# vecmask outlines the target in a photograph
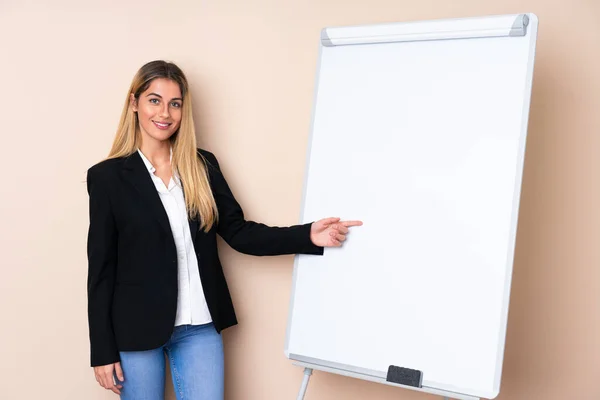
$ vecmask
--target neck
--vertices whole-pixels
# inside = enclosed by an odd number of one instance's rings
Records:
[[[170,164],[170,159],[171,145],[169,140],[161,141],[154,140],[147,138],[143,138],[140,148],[141,151],[148,160],[156,167],[166,164]]]

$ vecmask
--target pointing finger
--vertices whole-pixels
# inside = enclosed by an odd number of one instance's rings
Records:
[[[354,220],[356,221],[342,221],[341,224],[346,227],[359,226],[363,225],[362,221],[358,221]]]
[[[327,218],[322,220],[323,225],[325,226],[329,226],[330,224],[338,222],[341,219],[337,217],[330,217],[332,218]]]

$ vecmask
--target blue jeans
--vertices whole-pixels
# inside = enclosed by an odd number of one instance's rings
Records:
[[[168,342],[160,348],[146,351],[132,352],[120,352],[121,362],[124,378],[123,382],[116,381],[122,385],[120,400],[164,400],[165,380],[166,367],[165,362],[165,353],[170,364],[173,383],[177,400],[224,400],[224,362],[223,347],[221,335],[217,333],[212,323],[202,325],[189,325],[177,326]]]

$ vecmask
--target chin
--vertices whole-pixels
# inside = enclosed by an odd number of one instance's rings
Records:
[[[160,137],[160,140],[167,140],[171,138],[174,134],[176,132],[170,132],[172,133],[164,134],[164,133],[157,136]]]
[[[171,132],[164,132],[160,131],[162,132],[152,132],[150,135],[152,138],[158,141],[165,141],[170,139],[175,133],[175,131]]]

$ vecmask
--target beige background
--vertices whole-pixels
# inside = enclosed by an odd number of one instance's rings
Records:
[[[96,384],[89,366],[85,292],[86,266],[87,197],[84,181],[86,168],[107,155],[130,80],[138,67],[149,60],[163,58],[177,62],[189,76],[195,97],[195,116],[201,145],[217,154],[231,186],[249,217],[271,224],[294,224],[298,219],[320,28],[328,26],[524,12],[536,12],[540,21],[528,141],[501,400],[600,400],[600,156],[600,2],[596,0],[419,0],[292,0],[116,1],[34,1],[0,0],[0,74],[1,194],[0,357],[0,399],[117,399]],[[293,257],[257,258],[237,254],[221,242],[221,254],[241,325],[225,331],[227,400],[295,399],[303,373],[283,356]],[[424,400],[436,397],[320,372],[312,376],[306,400],[357,399]]]

